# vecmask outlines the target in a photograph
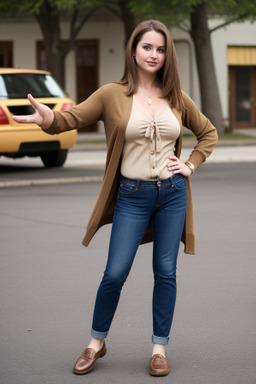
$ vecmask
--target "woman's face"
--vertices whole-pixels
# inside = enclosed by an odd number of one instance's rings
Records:
[[[143,35],[141,39],[138,43],[135,52],[135,56],[138,70],[143,71],[141,72],[156,74],[159,69],[164,65],[165,59],[165,39],[162,33],[157,32],[153,30],[147,32]]]

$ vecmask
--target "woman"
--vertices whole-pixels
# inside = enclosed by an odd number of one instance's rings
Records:
[[[180,240],[184,241],[186,253],[195,253],[192,198],[189,177],[211,153],[217,140],[216,130],[185,93],[181,92],[174,46],[168,29],[160,21],[148,20],[138,25],[131,36],[126,49],[124,75],[119,82],[103,86],[82,103],[65,112],[53,112],[48,107],[38,104],[30,94],[29,99],[35,110],[34,116],[12,117],[18,122],[35,122],[49,135],[80,128],[100,120],[104,122],[108,150],[104,177],[102,188],[87,227],[87,231],[82,243],[87,246],[95,233],[102,225],[112,222],[112,227],[107,264],[96,298],[92,326],[90,343],[75,364],[73,372],[77,374],[86,374],[92,370],[98,358],[106,354],[105,342],[119,299],[122,287],[128,276],[139,244],[153,240],[153,259],[154,281],[153,306],[153,348],[149,371],[152,376],[163,376],[168,374],[170,370],[165,355],[165,347],[168,343],[176,299],[176,266]],[[184,163],[179,160],[181,149],[183,124],[196,135],[198,141],[188,160]]]

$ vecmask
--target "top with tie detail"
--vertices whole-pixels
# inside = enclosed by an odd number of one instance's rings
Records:
[[[125,140],[122,157],[121,172],[122,176],[133,179],[146,180],[163,180],[170,177],[174,174],[167,170],[167,166],[169,156],[174,155],[176,141],[180,134],[181,127],[179,122],[167,102],[161,111],[153,118],[139,106],[133,98],[132,111],[127,126],[125,136]]]
[[[112,83],[103,86],[93,93],[88,99],[66,111],[54,111],[54,120],[50,128],[44,131],[48,134],[56,134],[75,129],[79,129],[101,120],[103,121],[106,135],[107,149],[106,163],[102,186],[95,206],[88,222],[86,233],[82,241],[83,245],[88,246],[91,240],[100,227],[104,225],[112,222],[116,203],[118,195],[120,169],[127,125],[130,118],[133,102],[133,97],[126,94],[127,87],[117,83]],[[179,122],[181,128],[184,126],[193,132],[197,139],[195,146],[187,160],[195,166],[194,171],[209,157],[216,143],[218,138],[216,129],[206,117],[202,114],[193,101],[186,93],[182,91],[183,106],[181,109],[173,107],[172,110]],[[195,233],[193,211],[193,201],[190,178],[186,176],[187,190],[187,210],[185,223],[182,240],[185,245],[185,253],[195,254]],[[152,226],[149,224],[143,238],[142,243],[146,243],[153,240]],[[176,142],[175,155],[179,158],[181,153],[182,145],[182,135],[180,134]],[[161,143],[163,149],[163,137],[161,134]],[[152,119],[147,115],[150,124]],[[169,171],[167,177],[171,177]],[[131,178],[135,178],[133,174]],[[151,178],[151,172],[149,174]]]

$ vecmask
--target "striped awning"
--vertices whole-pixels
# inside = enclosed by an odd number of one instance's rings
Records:
[[[256,47],[247,47],[249,46],[244,47],[238,46],[240,47],[234,46],[230,47],[228,47],[228,65],[256,65]]]

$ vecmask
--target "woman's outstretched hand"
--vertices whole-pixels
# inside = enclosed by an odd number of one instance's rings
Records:
[[[167,165],[167,169],[175,174],[180,173],[184,176],[189,176],[191,175],[191,171],[188,166],[184,163],[180,161],[180,159],[175,156],[170,156],[169,159],[170,160]]]
[[[30,95],[29,93],[28,98],[31,104],[35,110],[35,113],[31,115],[17,116],[12,116],[13,120],[19,123],[34,123],[41,127],[41,128],[45,130],[49,128],[53,122],[54,116],[53,112],[50,108],[45,105],[39,103],[35,100],[31,94]]]

